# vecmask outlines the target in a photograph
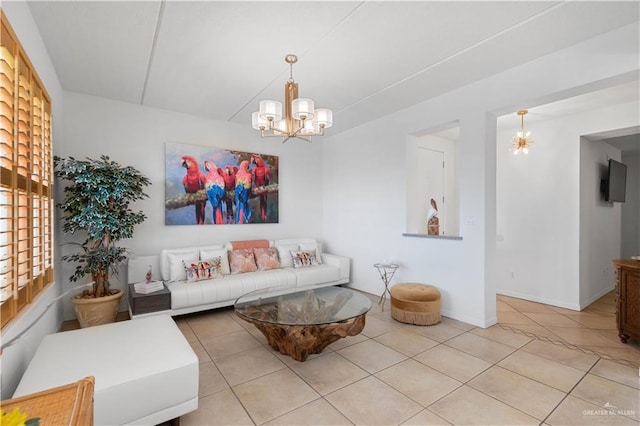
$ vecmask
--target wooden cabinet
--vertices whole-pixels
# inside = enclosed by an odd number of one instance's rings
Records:
[[[640,339],[640,261],[632,260],[614,260],[613,262],[616,267],[616,318],[619,335],[622,342],[626,343],[629,338]]]

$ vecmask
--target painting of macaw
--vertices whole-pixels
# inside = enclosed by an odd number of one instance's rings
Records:
[[[235,223],[248,223],[251,216],[251,210],[248,203],[251,192],[252,181],[252,177],[249,171],[249,162],[245,160],[240,163],[240,168],[236,174],[235,183],[235,202],[236,206],[235,219]]]
[[[185,192],[189,194],[195,193],[204,188],[204,176],[200,171],[199,165],[194,157],[187,155],[182,155],[182,166],[187,170],[182,181]],[[205,220],[205,211],[206,201],[205,201],[195,203],[195,220],[196,224],[203,224]]]
[[[205,187],[208,199],[212,208],[212,223],[217,224],[224,224],[222,212],[222,202],[225,192],[225,185],[223,176],[219,174],[219,169],[214,162],[206,160],[204,162],[204,167],[207,172],[205,176]]]
[[[278,223],[279,218],[278,205],[279,196],[278,191],[279,160],[277,156],[239,151],[214,147],[174,143],[165,143],[165,225],[202,225],[213,224],[217,225]]]
[[[252,177],[252,185],[255,187],[266,187],[269,183],[269,169],[260,155],[254,154],[251,157],[251,162],[254,166],[251,171]],[[267,221],[267,201],[268,193],[264,192],[259,195],[260,207],[260,215],[263,221]]]

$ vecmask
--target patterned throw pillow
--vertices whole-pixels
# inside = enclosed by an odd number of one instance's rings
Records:
[[[278,256],[278,252],[276,248],[270,247],[272,248],[253,248],[253,250],[258,270],[262,271],[265,270],[277,269],[281,267],[280,261]]]
[[[311,251],[290,251],[294,269],[295,268],[299,268],[319,265],[316,256],[316,251],[315,250]]]
[[[246,249],[241,249],[229,251],[229,261],[230,265],[231,273],[234,274],[257,271],[257,268],[253,251],[250,247]]]
[[[221,264],[221,257],[217,257],[206,261],[183,262],[185,270],[187,282],[194,282],[202,280],[211,279],[222,277]]]

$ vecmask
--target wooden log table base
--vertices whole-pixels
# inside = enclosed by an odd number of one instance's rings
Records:
[[[277,324],[251,319],[241,315],[239,316],[246,321],[252,323],[263,333],[271,347],[283,354],[291,356],[295,360],[302,362],[306,360],[308,355],[321,353],[326,346],[342,338],[359,334],[365,327],[365,313],[348,321],[318,325],[287,325]]]

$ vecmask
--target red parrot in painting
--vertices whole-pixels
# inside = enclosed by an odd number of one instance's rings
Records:
[[[225,194],[223,200],[226,206],[227,223],[234,223],[234,215],[233,208],[235,201],[235,177],[239,167],[226,165],[224,171],[219,168],[219,174],[223,177],[225,185]]]
[[[240,168],[236,174],[235,181],[235,200],[236,206],[235,219],[235,223],[248,223],[251,215],[250,207],[248,203],[251,191],[252,176],[248,169],[249,165],[249,161],[245,160],[240,163]]]
[[[252,178],[253,186],[260,187],[268,185],[270,180],[270,170],[266,166],[264,161],[259,155],[253,154],[251,157],[251,163],[256,166],[252,169]],[[260,195],[260,214],[263,221],[267,221],[267,193],[265,192]]]
[[[181,165],[186,168],[186,172],[182,182],[186,193],[195,193],[204,188],[205,180],[204,176],[200,171],[198,164],[194,157],[185,155],[180,159],[182,160]],[[204,224],[206,201],[199,202],[195,203],[195,224]]]
[[[225,192],[225,183],[223,177],[219,174],[218,170],[221,170],[212,161],[204,160],[204,169],[208,172],[205,176],[205,187],[208,198],[212,206],[212,224],[220,224],[224,223],[222,213],[222,202]]]

